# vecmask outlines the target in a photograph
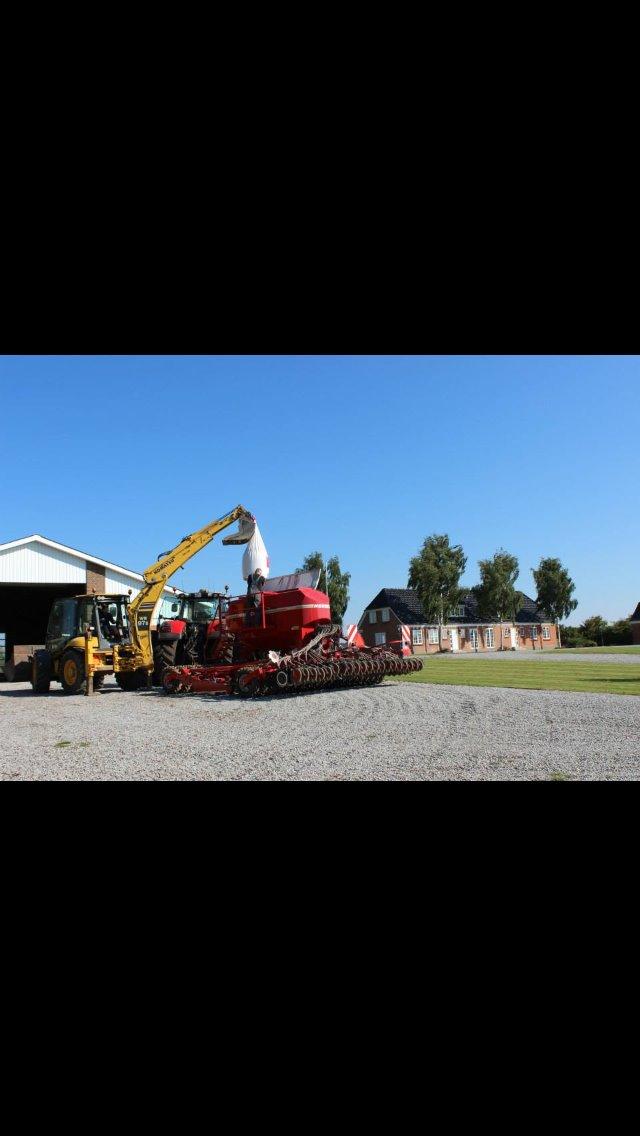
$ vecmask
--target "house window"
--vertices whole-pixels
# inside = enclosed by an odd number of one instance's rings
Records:
[[[485,629],[485,646],[489,648],[494,648],[494,633],[493,628],[489,627]]]
[[[423,632],[422,628],[412,628],[412,639],[413,645],[423,645]]]
[[[469,635],[472,647],[476,651],[478,647],[478,633],[476,628],[471,628],[469,631]]]
[[[386,608],[381,610],[380,617],[380,622],[389,622],[390,616],[390,612],[388,608]]]
[[[542,638],[545,640],[550,640],[550,628],[547,626],[543,626],[542,631]]]
[[[386,644],[386,632],[377,632],[375,635],[375,646],[381,646]]]
[[[531,631],[531,636],[532,640],[536,640],[537,638],[537,628],[536,626],[532,626]]]
[[[457,614],[458,618],[464,618],[466,613],[465,605],[463,604],[459,604],[457,610]]]
[[[369,620],[370,624],[376,623],[377,621],[377,611],[375,610],[370,610],[369,613]]]
[[[503,637],[510,637],[511,633],[511,629],[509,628],[504,628],[503,631]]]
[[[429,628],[428,635],[428,640],[430,644],[438,644],[438,628]]]
[[[442,633],[442,638],[444,639],[448,638],[448,632],[446,628],[443,628]]]

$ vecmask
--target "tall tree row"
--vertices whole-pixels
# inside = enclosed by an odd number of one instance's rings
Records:
[[[460,581],[466,566],[467,560],[461,545],[451,545],[448,534],[433,534],[425,539],[419,553],[410,560],[408,585],[417,592],[426,620],[438,624],[438,642],[441,651],[443,623],[451,616],[464,595],[471,590],[476,597],[480,620],[514,621],[523,602],[523,593],[515,587],[519,572],[518,558],[503,549],[498,550],[491,558],[479,561],[480,583],[471,589],[460,588]],[[558,558],[541,558],[538,568],[532,570],[537,592],[536,603],[557,625],[560,646],[560,620],[565,619],[578,605],[573,596],[575,584]],[[500,650],[504,649],[503,636],[501,632]]]

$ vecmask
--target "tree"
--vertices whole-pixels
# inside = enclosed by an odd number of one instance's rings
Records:
[[[598,615],[594,615],[586,619],[580,627],[580,630],[585,638],[592,640],[600,646],[604,645],[604,641],[605,635],[608,629],[608,623],[604,618]]]
[[[537,591],[537,603],[556,623],[558,635],[558,646],[561,646],[560,629],[560,620],[568,618],[577,606],[577,600],[572,598],[576,586],[558,558],[541,558],[538,569],[531,569]]]
[[[576,648],[588,645],[585,641],[585,637],[579,627],[564,625],[559,625],[558,632],[559,638],[561,632],[563,645],[568,648]]]
[[[448,534],[434,535],[426,538],[420,551],[410,562],[408,586],[416,590],[426,619],[438,623],[439,633],[439,648],[442,652],[442,626],[445,618],[460,601],[464,593],[460,586],[460,579],[466,567],[466,558],[460,545],[451,546]]]
[[[341,625],[349,600],[349,585],[351,574],[347,572],[341,572],[339,558],[335,556],[331,557],[325,564],[324,555],[319,551],[314,551],[305,557],[303,564],[297,571],[321,570],[318,588],[329,596],[332,622]]]
[[[629,618],[617,621],[610,626],[605,641],[607,645],[628,645],[632,644],[632,631]]]
[[[478,601],[478,612],[481,619],[498,619],[500,623],[500,650],[504,650],[504,637],[502,631],[502,625],[505,620],[514,620],[523,600],[522,593],[514,587],[519,573],[518,559],[504,550],[498,550],[491,559],[479,561],[481,582],[472,589]]]

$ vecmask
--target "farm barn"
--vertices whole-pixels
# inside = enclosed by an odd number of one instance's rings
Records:
[[[51,540],[37,534],[0,544],[0,669],[8,680],[28,678],[27,657],[33,647],[44,643],[49,612],[54,599],[93,591],[137,594],[144,582],[141,574]],[[166,588],[161,611],[175,594],[174,588]]]

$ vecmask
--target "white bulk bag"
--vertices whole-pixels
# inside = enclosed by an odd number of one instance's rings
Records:
[[[242,561],[242,576],[246,580],[257,572],[266,579],[269,573],[270,560],[258,526],[256,522],[255,530],[244,551]]]

